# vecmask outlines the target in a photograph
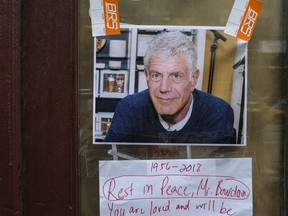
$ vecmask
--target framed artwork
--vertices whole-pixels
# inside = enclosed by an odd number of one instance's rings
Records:
[[[100,112],[96,114],[95,125],[95,139],[104,139],[111,125],[113,116],[114,113],[106,112]]]
[[[113,98],[121,98],[125,97],[128,93],[127,91],[128,77],[128,72],[123,70],[119,70],[115,71],[111,70],[101,70],[100,73],[100,97]]]

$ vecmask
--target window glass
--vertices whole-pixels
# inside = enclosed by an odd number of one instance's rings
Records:
[[[253,211],[255,216],[284,215],[284,171],[285,141],[287,106],[287,63],[286,56],[287,30],[283,8],[287,3],[283,0],[275,0],[273,1],[265,1],[258,23],[248,47],[247,105],[247,146],[192,146],[188,148],[184,146],[166,145],[160,146],[154,145],[150,146],[140,145],[118,145],[118,151],[137,158],[146,159],[184,159],[188,157],[197,158],[224,158],[253,157]],[[99,215],[99,173],[98,164],[99,160],[112,160],[116,158],[107,152],[114,149],[109,145],[93,144],[93,96],[94,40],[92,36],[91,23],[89,15],[89,1],[79,0],[79,122],[80,144],[79,150],[80,174],[79,188],[80,192],[80,216],[86,216]],[[139,25],[174,25],[225,26],[234,2],[225,0],[212,1],[208,0],[195,1],[159,0],[119,0],[121,22]],[[103,116],[103,121],[109,121],[109,116]],[[230,100],[231,95],[225,95],[226,99]],[[228,84],[220,82],[219,86]],[[223,79],[228,79],[224,74]],[[222,79],[218,76],[214,79]]]

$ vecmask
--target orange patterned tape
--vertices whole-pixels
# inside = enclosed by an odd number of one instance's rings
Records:
[[[263,2],[262,2],[255,0],[250,0],[247,6],[244,14],[241,20],[240,27],[239,25],[238,31],[236,37],[240,39],[242,39],[248,41],[251,39],[253,31],[254,31],[259,15],[263,5]]]
[[[103,7],[104,5],[104,15],[105,27],[106,35],[115,35],[120,34],[120,24],[119,7],[118,0],[103,0],[104,2]]]

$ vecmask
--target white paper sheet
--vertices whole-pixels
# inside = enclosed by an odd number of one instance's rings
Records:
[[[235,158],[233,159],[211,159],[177,160],[152,160],[118,161],[100,161],[99,167],[100,169],[100,210],[101,216],[113,215],[126,216],[134,215],[151,216],[173,216],[177,215],[186,216],[213,216],[218,215],[235,216],[239,215],[252,216],[252,158]]]

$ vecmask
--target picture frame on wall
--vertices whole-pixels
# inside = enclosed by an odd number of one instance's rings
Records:
[[[111,125],[114,113],[110,112],[100,112],[96,114],[95,119],[95,138],[98,139],[104,139]]]
[[[110,70],[101,70],[100,73],[100,97],[107,98],[121,98],[125,97],[128,93],[127,89],[128,83],[128,71],[122,70],[114,70],[116,71]]]

